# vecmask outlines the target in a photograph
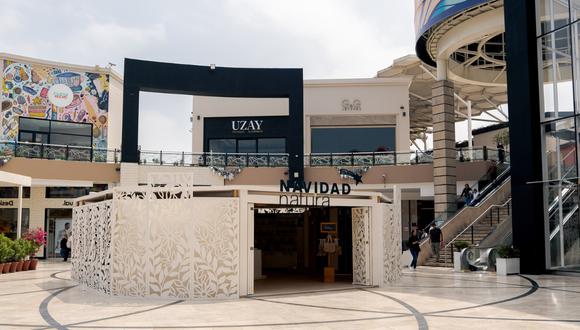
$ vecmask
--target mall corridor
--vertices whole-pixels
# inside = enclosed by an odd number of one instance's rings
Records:
[[[541,329],[552,328],[564,329],[580,327],[578,308],[580,304],[580,278],[547,275],[499,277],[492,273],[454,273],[450,270],[424,267],[414,272],[405,271],[401,280],[386,289],[337,287],[324,291],[315,291],[263,294],[238,300],[195,302],[108,297],[83,289],[70,280],[70,264],[59,262],[42,262],[38,271],[0,275],[0,304],[3,308],[0,329],[23,329],[136,329],[169,328],[175,329],[224,328],[294,329],[298,328],[321,329],[418,329],[468,328],[472,329],[509,328]]]

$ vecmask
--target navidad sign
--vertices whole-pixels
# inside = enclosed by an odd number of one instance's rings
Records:
[[[322,182],[306,182],[302,180],[288,181],[280,180],[280,192],[284,192],[289,194],[281,194],[279,197],[279,205],[284,206],[315,206],[330,207],[330,199],[332,195],[347,195],[351,193],[351,188],[349,184],[342,184]]]

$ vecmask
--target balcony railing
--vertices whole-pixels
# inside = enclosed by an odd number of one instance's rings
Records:
[[[18,157],[42,159],[94,162],[107,163],[118,163],[121,159],[121,150],[115,150],[101,149],[89,147],[34,143],[10,141],[0,141],[0,156],[5,157]]]
[[[192,166],[207,167],[211,166],[222,167],[288,167],[288,161],[289,155],[284,153],[195,153],[155,151],[140,151],[140,164],[147,165],[184,166]]]

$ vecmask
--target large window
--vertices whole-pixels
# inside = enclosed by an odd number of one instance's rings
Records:
[[[542,97],[541,110],[540,124],[543,134],[543,157],[545,189],[547,215],[545,219],[549,248],[548,268],[559,269],[580,270],[580,190],[575,182],[578,175],[578,149],[580,126],[580,31],[579,1],[555,0],[537,0],[536,5],[538,13],[537,43],[541,54],[538,65],[538,73],[543,85],[539,90]]]
[[[209,139],[209,148],[208,152],[221,153],[286,153],[286,138],[259,138],[257,139]]]
[[[17,230],[18,208],[2,208],[0,211],[0,233],[10,238],[15,239],[17,234]],[[22,233],[26,232],[29,228],[29,208],[22,208]]]
[[[46,193],[45,198],[71,199],[76,198],[88,195],[91,192],[98,192],[106,190],[109,186],[106,184],[96,184],[91,187],[46,187]]]
[[[374,152],[395,151],[395,127],[321,127],[319,128],[312,128],[311,135],[311,147],[312,153],[339,153],[362,152]]]
[[[92,138],[93,129],[92,124],[67,122],[21,117],[19,118],[19,141],[26,142],[75,146],[83,146],[88,147],[92,146]]]
[[[18,197],[18,187],[0,187],[0,198],[13,199],[17,199]],[[22,198],[30,198],[30,187],[23,187],[23,191]]]

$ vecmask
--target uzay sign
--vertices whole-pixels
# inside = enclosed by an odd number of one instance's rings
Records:
[[[264,130],[262,130],[263,120],[232,120],[231,124],[232,130],[235,133],[260,133]]]

